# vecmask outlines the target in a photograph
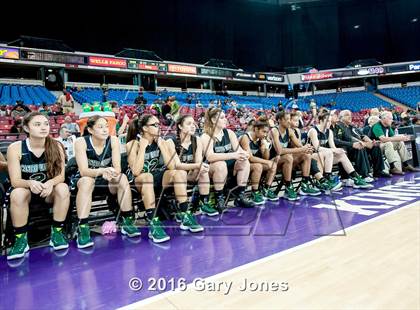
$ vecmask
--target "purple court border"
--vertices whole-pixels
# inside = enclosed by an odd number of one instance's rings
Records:
[[[166,229],[172,238],[169,242],[157,246],[147,239],[147,229],[142,229],[142,237],[133,240],[122,237],[118,234],[105,237],[101,236],[95,237],[95,247],[91,250],[78,250],[73,241],[67,253],[55,253],[49,248],[32,249],[26,258],[18,262],[7,263],[4,256],[0,257],[0,309],[87,309],[116,308],[142,300],[160,293],[143,289],[139,291],[132,291],[129,287],[129,280],[133,277],[141,278],[147,288],[148,278],[185,279],[187,283],[198,277],[205,278],[262,258],[303,244],[326,235],[334,235],[338,238],[346,237],[344,229],[420,200],[418,198],[387,209],[371,209],[378,212],[368,216],[336,209],[318,208],[311,207],[320,203],[334,204],[331,196],[303,197],[299,202],[292,203],[281,200],[276,203],[267,203],[264,208],[246,209],[233,209],[219,220],[199,216],[199,220],[206,228],[205,234],[193,234],[181,231],[172,223],[173,227]],[[407,181],[414,181],[420,184],[420,173],[389,179],[382,179],[374,183],[376,189],[385,186]],[[364,191],[346,188],[334,195],[335,200],[355,195]],[[347,200],[351,205],[370,205],[375,203]]]

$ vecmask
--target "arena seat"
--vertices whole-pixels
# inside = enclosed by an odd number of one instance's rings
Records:
[[[23,101],[24,104],[29,105],[33,105],[38,106],[45,102],[47,104],[51,104],[55,103],[56,99],[54,95],[48,91],[45,87],[41,86],[25,85],[18,85],[0,84],[0,105],[14,105],[18,100]]]
[[[398,88],[388,88],[379,90],[380,93],[390,98],[406,105],[416,110],[417,106],[417,105],[420,101],[420,86],[408,86],[410,87]]]
[[[298,104],[301,109],[305,110],[309,110],[309,104],[312,99],[316,102],[317,106],[327,106],[333,109],[338,109],[340,110],[349,109],[353,112],[359,111],[363,109],[369,109],[377,107],[392,108],[391,104],[375,96],[371,93],[364,91],[356,91],[352,92],[332,93],[325,94],[321,94],[299,98]]]

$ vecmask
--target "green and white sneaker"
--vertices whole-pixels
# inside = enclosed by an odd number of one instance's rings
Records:
[[[201,225],[197,223],[195,216],[189,211],[183,213],[183,218],[182,222],[180,226],[180,229],[184,230],[188,230],[191,232],[200,232],[204,230],[204,229]]]
[[[307,195],[312,196],[317,196],[321,194],[321,191],[310,183],[311,182],[305,183],[307,182],[302,182],[299,190],[299,194],[305,196]]]
[[[177,223],[181,223],[183,218],[183,213],[181,212],[177,212],[175,215],[175,220]]]
[[[353,188],[360,188],[364,189],[371,188],[375,187],[373,185],[366,182],[362,177],[358,175],[354,178],[352,178],[353,182]]]
[[[256,205],[260,205],[265,203],[265,200],[261,192],[259,191],[252,191],[251,194],[251,199],[255,206]]]
[[[141,235],[141,233],[139,230],[135,225],[134,217],[132,216],[128,216],[130,217],[122,217],[121,229],[121,233],[124,235],[126,235],[131,238],[133,237],[137,237]]]
[[[83,225],[79,225],[77,235],[77,247],[81,249],[93,246],[94,244],[93,240],[91,238],[90,233],[90,229],[88,225],[86,224],[81,224]]]
[[[211,217],[219,215],[219,212],[214,208],[212,206],[209,202],[204,202],[200,201],[199,204],[200,209],[201,213]]]
[[[58,250],[67,249],[69,246],[68,242],[66,238],[63,233],[62,228],[55,227],[51,227],[51,235],[49,244],[54,250]]]
[[[326,192],[330,190],[330,186],[328,180],[324,179],[323,181],[315,180],[314,183],[315,187],[319,190],[323,192]]]
[[[23,233],[21,234],[17,234],[15,240],[15,242],[13,246],[10,250],[7,256],[7,260],[19,259],[20,258],[24,257],[27,252],[29,251],[29,247],[27,237],[27,233]]]
[[[269,188],[262,188],[262,190],[261,191],[264,198],[271,201],[277,201],[279,199],[278,195],[277,195]]]
[[[342,183],[339,178],[335,178],[333,177],[328,180],[329,188],[332,191],[338,191],[342,189]]]
[[[149,225],[149,231],[148,236],[153,242],[158,243],[164,242],[170,240],[170,238],[166,233],[162,226],[162,224],[159,219],[157,217],[153,218]]]
[[[283,197],[283,198],[288,200],[290,201],[294,201],[299,200],[299,196],[298,198],[296,191],[294,189],[293,185],[288,185],[290,186],[286,186],[285,191]]]

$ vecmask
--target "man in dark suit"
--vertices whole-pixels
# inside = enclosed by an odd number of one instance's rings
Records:
[[[360,175],[364,177],[367,182],[372,180],[369,174],[372,167],[374,177],[389,177],[389,174],[384,173],[383,171],[385,167],[381,150],[377,143],[371,140],[368,136],[363,134],[360,129],[352,125],[352,113],[348,110],[342,110],[339,115],[339,121],[333,130],[334,134],[334,141],[337,147],[340,147],[346,149],[348,156],[355,164],[355,169]]]

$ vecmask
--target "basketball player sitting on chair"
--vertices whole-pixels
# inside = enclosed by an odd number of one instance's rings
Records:
[[[47,117],[38,112],[33,112],[26,115],[23,120],[23,128],[29,137],[25,140],[15,142],[9,146],[7,153],[9,175],[12,186],[9,191],[10,212],[15,235],[15,242],[8,254],[7,260],[22,258],[29,249],[27,234],[28,229],[27,224],[28,220],[30,203],[38,202],[42,204],[46,202],[53,204],[53,222],[51,230],[50,246],[57,250],[65,249],[69,246],[63,231],[64,223],[70,203],[69,187],[64,183],[65,161],[65,154],[62,145],[50,137],[50,125]]]

